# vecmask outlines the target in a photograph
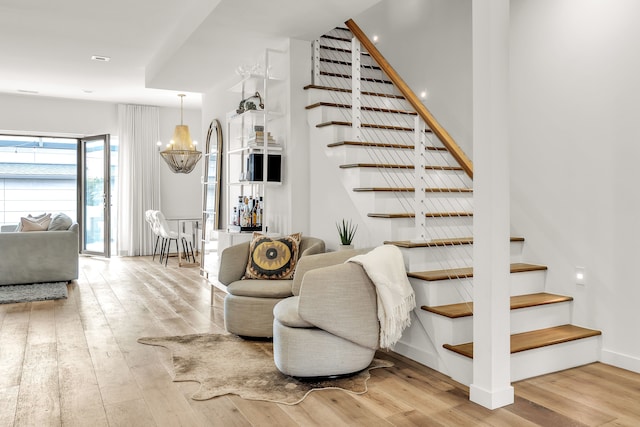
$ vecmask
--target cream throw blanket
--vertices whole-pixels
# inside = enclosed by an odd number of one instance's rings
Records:
[[[411,322],[410,315],[415,306],[415,295],[407,276],[401,251],[396,246],[385,245],[376,248],[368,253],[350,258],[347,262],[353,262],[361,265],[375,286],[377,293],[377,312],[380,325],[380,348],[389,348],[399,340],[403,331]]]

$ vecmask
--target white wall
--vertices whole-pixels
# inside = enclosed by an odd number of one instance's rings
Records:
[[[115,136],[118,132],[118,123],[117,104],[25,95],[16,95],[0,94],[0,131],[39,134],[63,134],[75,136],[82,136],[109,133]],[[167,165],[161,160],[161,208],[167,217],[201,217],[201,191],[199,167],[189,175],[180,175],[171,173]],[[179,108],[160,108],[160,133],[163,139],[169,140],[173,134],[174,127],[181,121]],[[184,124],[188,125],[193,139],[202,141],[201,122],[201,114],[199,110],[184,110]],[[180,101],[176,99],[176,106]]]
[[[371,39],[376,34],[379,38],[376,46],[402,78],[416,94],[426,89],[427,97],[422,101],[425,105],[450,134],[467,155],[472,159],[472,61],[471,28],[471,0],[384,0],[353,19]]]
[[[574,296],[574,323],[603,330],[603,361],[640,371],[640,316],[637,305],[640,300],[640,285],[635,268],[637,261],[637,240],[640,236],[637,161],[640,156],[640,130],[638,126],[640,87],[640,53],[637,42],[640,32],[635,20],[640,14],[640,3],[633,0],[512,0],[511,5],[511,147],[512,223],[514,233],[526,237],[524,260],[548,264],[547,286],[549,290]],[[575,285],[575,266],[586,268],[586,286]]]

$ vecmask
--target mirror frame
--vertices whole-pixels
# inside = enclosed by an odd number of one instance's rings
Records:
[[[212,152],[212,146],[211,141],[214,130],[216,134],[215,148],[216,158],[216,172],[215,191],[214,214],[213,226],[216,231],[220,226],[220,205],[222,161],[223,137],[221,124],[217,119],[213,119],[209,126],[206,139],[205,149],[206,161],[204,166],[203,185],[203,215],[202,219],[203,223],[202,230],[202,253],[200,259],[201,263],[200,267],[201,271],[205,271],[205,248],[207,232],[208,200],[208,188],[213,184],[209,182],[209,174],[210,156]]]

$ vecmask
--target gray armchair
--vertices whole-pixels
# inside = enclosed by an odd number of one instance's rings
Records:
[[[218,281],[227,286],[227,294],[224,301],[224,318],[227,331],[236,335],[252,337],[271,337],[273,333],[273,308],[280,301],[293,295],[292,288],[294,280],[277,280],[271,279],[267,280],[255,279],[243,280],[249,256],[250,243],[246,242],[226,248],[222,253],[219,264]],[[311,237],[302,237],[300,244],[299,260],[311,255],[325,252],[324,240]],[[294,276],[298,275],[299,263]]]
[[[274,309],[273,344],[275,365],[285,374],[297,377],[334,376],[355,373],[369,366],[379,345],[379,322],[377,316],[377,299],[375,287],[361,266],[354,263],[344,263],[348,258],[368,251],[343,251],[311,256],[300,260],[294,281],[293,296],[278,303]]]

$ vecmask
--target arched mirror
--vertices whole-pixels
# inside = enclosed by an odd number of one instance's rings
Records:
[[[211,274],[217,274],[217,231],[220,225],[220,215],[219,208],[220,204],[222,156],[222,129],[219,121],[215,119],[210,123],[207,135],[204,156],[203,203],[201,274],[206,278]]]

